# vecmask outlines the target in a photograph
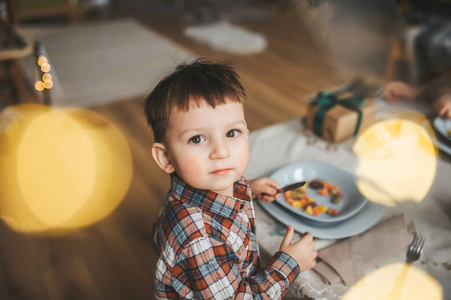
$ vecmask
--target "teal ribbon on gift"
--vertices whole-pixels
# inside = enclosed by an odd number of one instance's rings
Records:
[[[362,116],[362,112],[360,108],[364,106],[365,102],[364,97],[357,95],[344,98],[338,98],[336,94],[325,92],[319,92],[317,96],[313,102],[314,105],[318,106],[318,110],[315,114],[313,122],[313,130],[316,135],[321,136],[322,134],[322,129],[324,118],[328,110],[332,108],[337,105],[340,105],[357,112],[358,116],[356,127],[354,133],[354,137],[358,132],[361,124]]]

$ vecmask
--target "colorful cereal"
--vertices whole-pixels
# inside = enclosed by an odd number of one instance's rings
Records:
[[[307,184],[300,188],[290,191],[285,192],[284,195],[286,200],[293,208],[298,209],[303,209],[306,214],[313,215],[319,215],[323,213],[326,213],[332,216],[338,216],[338,212],[334,208],[329,208],[325,205],[317,206],[316,201],[307,194],[307,186],[315,190],[321,195],[326,196],[330,196],[331,202],[335,204],[339,203],[345,195],[339,190],[338,186],[332,184],[324,180],[315,179],[311,181],[307,182]]]

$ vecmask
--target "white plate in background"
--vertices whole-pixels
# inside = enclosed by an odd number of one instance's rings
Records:
[[[451,130],[451,119],[444,119],[440,117],[436,117],[433,122],[434,126],[441,135],[451,142],[451,137],[448,133],[449,130]]]

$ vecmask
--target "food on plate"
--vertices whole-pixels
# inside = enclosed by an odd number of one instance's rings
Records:
[[[334,216],[338,216],[338,212],[334,209],[333,208],[329,208],[326,212],[326,213],[331,215]]]
[[[302,208],[306,214],[313,215],[319,215],[323,213],[326,213],[332,216],[338,216],[338,211],[333,208],[329,208],[325,205],[317,205],[316,201],[307,194],[307,188],[309,187],[314,190],[315,190],[321,195],[325,196],[329,196],[332,203],[338,204],[344,196],[343,192],[339,190],[338,186],[333,185],[325,180],[316,179],[308,182],[304,186],[290,191],[286,191],[284,194],[285,199],[293,208],[298,209]]]
[[[309,185],[310,185],[311,188],[317,190],[315,189],[319,189],[323,188],[323,184],[320,180],[316,179],[312,181],[311,181]]]
[[[338,204],[344,196],[345,195],[341,192],[337,190],[335,193],[331,194],[331,201],[336,204]]]

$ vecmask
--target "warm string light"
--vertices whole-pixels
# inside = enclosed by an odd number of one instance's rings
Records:
[[[51,68],[50,63],[49,65],[48,60],[44,55],[40,55],[37,60],[38,65],[41,67],[41,71],[45,74],[42,77],[42,81],[40,80],[35,83],[35,89],[39,91],[43,91],[45,89],[51,89],[53,86],[52,76],[49,72]]]

